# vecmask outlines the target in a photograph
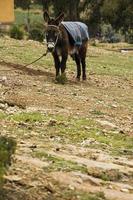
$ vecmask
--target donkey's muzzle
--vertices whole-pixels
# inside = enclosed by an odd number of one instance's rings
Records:
[[[49,52],[52,52],[54,50],[55,46],[56,45],[52,42],[48,42],[50,43],[47,43],[47,47]]]

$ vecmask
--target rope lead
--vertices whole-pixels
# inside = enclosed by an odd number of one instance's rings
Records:
[[[45,52],[47,53],[45,53],[39,57],[39,58],[28,64],[23,67],[26,67],[36,62],[42,58],[43,57],[47,55],[48,51]]]

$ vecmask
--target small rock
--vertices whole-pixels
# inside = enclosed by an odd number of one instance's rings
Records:
[[[23,122],[19,122],[18,125],[20,126],[27,127],[27,123]]]
[[[7,81],[7,77],[6,76],[2,76],[0,79],[1,82],[5,83]]]
[[[77,176],[78,177],[80,177],[77,182],[81,184],[81,183],[85,182],[89,182],[91,184],[95,186],[100,186],[101,184],[101,180],[98,179],[91,176],[89,176],[85,174],[83,174],[79,172],[74,172],[73,174]]]
[[[112,128],[116,128],[116,125],[108,121],[104,120],[99,120],[99,119],[95,121],[99,122],[102,126],[108,126]]]
[[[91,128],[92,127],[85,126],[84,129],[89,131]]]
[[[121,191],[127,193],[129,193],[129,190],[125,188],[122,188]]]
[[[22,140],[21,139],[20,144],[25,144],[25,142],[26,141]]]
[[[114,108],[115,108],[119,107],[115,104],[110,105]]]
[[[37,86],[36,82],[35,84],[34,82],[33,86]]]
[[[111,185],[108,186],[109,189],[113,189],[113,186]]]
[[[1,103],[0,104],[0,109],[2,110],[6,110],[7,106],[5,104]]]
[[[21,180],[22,180],[22,178],[16,175],[10,175],[8,176],[4,176],[5,179],[9,181],[17,182]]]
[[[69,189],[72,190],[76,189],[75,188],[74,186],[70,185],[69,184]]]
[[[85,140],[80,144],[84,146],[87,145],[93,144],[97,141],[93,138],[90,138],[90,139]]]
[[[48,192],[52,193],[56,192],[55,191],[54,187],[52,183],[48,183],[48,185],[44,187],[48,190]]]

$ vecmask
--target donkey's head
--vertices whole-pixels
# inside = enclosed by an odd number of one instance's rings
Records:
[[[44,19],[47,24],[45,33],[46,35],[46,39],[48,51],[53,52],[54,49],[57,43],[60,36],[60,31],[59,27],[61,22],[63,21],[64,17],[64,13],[61,13],[58,17],[54,19],[49,16],[48,12],[45,11],[43,15]]]

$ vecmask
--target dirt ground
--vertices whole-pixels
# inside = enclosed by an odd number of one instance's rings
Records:
[[[44,115],[49,115],[53,117],[41,123],[37,122],[29,126],[28,122],[17,122],[5,119],[1,119],[0,123],[1,127],[0,130],[1,134],[14,137],[17,141],[17,149],[11,166],[7,175],[5,176],[6,180],[0,199],[13,200],[66,200],[78,200],[76,199],[93,200],[107,199],[112,200],[129,200],[133,199],[133,158],[131,152],[129,157],[126,153],[122,155],[116,155],[110,154],[109,145],[105,146],[105,150],[97,147],[88,147],[93,140],[92,138],[87,138],[81,143],[75,143],[70,141],[66,138],[65,144],[60,139],[60,137],[56,137],[56,132],[50,137],[43,135],[43,131],[48,130],[46,122],[51,126],[58,125],[58,120],[52,116],[60,115],[67,119],[69,117],[76,120],[78,118],[88,118],[98,123],[104,133],[113,131],[132,138],[133,132],[133,80],[116,76],[89,74],[87,82],[75,82],[74,75],[71,71],[68,75],[68,82],[64,85],[56,84],[54,80],[54,71],[50,72],[43,70],[37,70],[30,67],[25,67],[16,64],[1,61],[0,66],[0,111],[9,115],[24,112],[38,112]],[[64,162],[75,162],[80,167],[85,167],[87,171],[85,172],[78,170],[62,170],[62,168],[48,170],[52,161],[53,165],[56,161],[52,160],[47,160],[42,157],[32,156],[41,151],[45,151],[45,154],[49,155],[53,158],[58,158]],[[98,175],[102,172],[108,172],[112,178],[115,172],[122,174],[122,179],[106,180]],[[65,122],[69,132],[69,126],[66,119]],[[41,130],[42,135],[38,136],[38,130]],[[20,127],[23,133],[19,131]],[[86,126],[86,129],[90,127]]]

